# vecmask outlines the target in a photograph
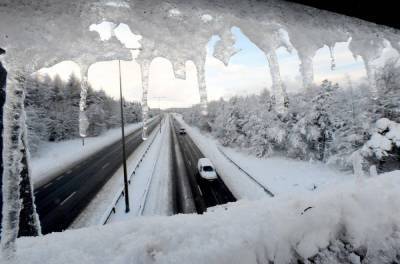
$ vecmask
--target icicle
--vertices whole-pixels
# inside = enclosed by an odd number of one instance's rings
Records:
[[[331,70],[334,71],[336,67],[334,53],[334,46],[329,46],[331,61]]]
[[[275,99],[275,108],[278,113],[282,113],[285,111],[284,102],[284,96],[282,86],[282,81],[281,79],[279,65],[277,57],[275,50],[271,50],[273,51],[269,51],[266,55],[269,65],[270,72],[272,80],[272,88],[273,96]]]
[[[21,151],[22,155],[21,166],[21,171],[20,175],[21,179],[20,186],[20,192],[21,208],[20,213],[19,224],[18,237],[29,236],[36,236],[41,235],[41,229],[39,217],[36,208],[35,203],[34,190],[32,181],[31,177],[30,160],[30,154],[28,148],[28,142],[27,135],[28,133],[26,125],[26,114],[24,110],[23,116],[21,122],[22,133],[21,134],[21,140],[22,146]]]
[[[225,66],[227,66],[231,57],[240,51],[240,50],[235,47],[234,45],[236,41],[233,35],[230,30],[226,30],[221,36],[220,40],[217,41],[214,47],[214,49],[213,56],[219,60],[224,63]]]
[[[302,52],[298,52],[300,61],[300,72],[302,76],[303,80],[303,88],[305,89],[309,89],[313,84],[314,79],[313,62],[313,56],[310,54],[305,54]]]
[[[208,114],[207,107],[207,93],[205,77],[205,60],[202,60],[200,63],[200,60],[195,62],[197,71],[197,76],[198,86],[200,98],[201,112],[203,115],[207,115]]]
[[[142,139],[145,140],[148,138],[148,131],[147,133],[148,125],[148,114],[149,110],[147,96],[148,98],[148,87],[149,79],[150,61],[148,60],[144,60],[141,64],[142,84],[142,118],[143,126],[142,135]]]
[[[1,252],[4,258],[11,261],[15,256],[16,246],[15,242],[18,235],[19,217],[21,208],[20,191],[20,183],[21,179],[20,175],[22,168],[21,162],[23,157],[21,150],[22,146],[22,127],[24,124],[20,121],[23,117],[23,112],[24,92],[22,87],[16,83],[15,79],[9,75],[8,78],[9,82],[6,86],[6,102],[4,107],[3,120],[4,125],[3,134],[3,171],[2,188],[3,196],[1,244]]]
[[[89,126],[89,121],[86,114],[86,110],[87,106],[86,103],[88,87],[88,82],[86,78],[84,78],[81,83],[80,103],[79,104],[80,109],[79,116],[79,132],[81,137],[83,138],[87,137],[87,130]]]
[[[369,58],[362,56],[364,63],[366,71],[369,84],[373,100],[377,100],[378,96],[378,90],[376,80],[376,70],[371,61]]]
[[[173,69],[175,77],[175,78],[185,80],[186,78],[186,68],[185,61],[178,60],[174,60],[173,63]]]

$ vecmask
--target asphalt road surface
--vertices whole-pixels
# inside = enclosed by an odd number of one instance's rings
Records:
[[[41,223],[43,234],[65,230],[82,211],[102,187],[122,164],[122,145],[120,139],[118,141],[87,158],[72,168],[65,171],[46,184],[43,185],[35,190],[35,202]],[[143,130],[139,129],[126,136],[126,151],[128,157],[143,141],[141,135]],[[148,128],[149,133],[157,126],[158,121],[153,121]]]
[[[235,198],[219,176],[218,179],[211,181],[203,179],[199,174],[197,168],[197,163],[199,159],[204,157],[204,156],[197,146],[187,134],[181,135],[178,133],[180,127],[178,123],[174,120],[173,124],[176,136],[178,140],[186,169],[186,172],[195,204],[197,213],[202,213],[206,211],[208,207],[210,207],[236,201]]]

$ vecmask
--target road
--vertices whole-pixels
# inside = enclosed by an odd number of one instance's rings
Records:
[[[121,140],[118,141],[96,153],[81,162],[74,167],[65,171],[46,184],[40,187],[35,190],[35,202],[41,223],[43,234],[65,230],[88,204],[101,188],[118,169],[122,164],[122,149]],[[141,136],[142,130],[138,129],[126,137],[126,150],[128,157],[143,141]],[[157,126],[158,121],[154,121],[148,126],[149,133]]]
[[[181,135],[178,132],[180,126],[174,119],[173,123],[173,127],[181,152],[186,170],[186,173],[194,201],[197,213],[202,213],[206,211],[208,207],[210,207],[236,201],[235,198],[219,176],[217,180],[211,181],[206,180],[200,177],[197,168],[197,163],[199,159],[204,157],[204,156],[197,146],[187,134]],[[181,206],[177,208],[183,207]]]

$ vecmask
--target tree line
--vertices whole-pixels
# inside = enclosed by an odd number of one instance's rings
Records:
[[[60,77],[56,76],[53,81],[49,76],[34,77],[36,76],[24,77],[20,76],[18,79],[19,84],[25,86],[26,94],[25,102],[26,118],[26,122],[28,129],[28,141],[30,152],[34,155],[42,142],[54,142],[77,138],[79,137],[79,106],[81,86],[80,80],[72,74],[67,82],[62,81]],[[97,136],[106,130],[115,127],[120,126],[120,101],[106,95],[104,91],[96,91],[89,87],[88,88],[86,112],[90,123],[88,129],[88,136]],[[124,102],[124,113],[126,123],[133,123],[141,121],[142,116],[140,103],[136,102]]]
[[[308,160],[316,160],[336,165],[344,169],[352,169],[352,154],[363,146],[371,137],[374,131],[375,123],[379,118],[386,118],[394,122],[400,123],[400,68],[396,60],[387,62],[377,76],[377,81],[379,88],[378,97],[374,98],[367,84],[361,84],[353,85],[348,77],[348,83],[342,87],[327,80],[307,90],[287,94],[285,105],[286,110],[283,114],[275,111],[275,100],[266,89],[260,95],[242,96],[236,96],[227,100],[222,99],[208,103],[208,116],[203,116],[198,105],[182,111],[183,116],[185,121],[213,134],[224,146],[239,147],[259,157],[275,155],[282,155],[297,159]],[[374,157],[373,161],[382,164],[388,157]]]

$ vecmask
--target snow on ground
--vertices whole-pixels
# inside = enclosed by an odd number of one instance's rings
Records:
[[[123,185],[123,166],[121,166],[104,186],[85,209],[71,225],[69,229],[73,229],[97,225],[101,225],[104,215],[109,213],[110,206],[114,201],[115,196],[120,192]],[[159,131],[157,126],[152,132],[147,140],[142,143],[127,159],[127,170],[128,176],[131,176],[136,166],[140,161],[149,145],[157,142]],[[133,198],[138,190],[145,187],[143,185],[138,183],[138,175],[137,173],[131,177],[130,192],[130,197]],[[117,213],[123,213],[125,209],[124,199],[120,199],[119,206],[122,208],[117,208]],[[136,204],[131,198],[131,212]],[[142,169],[143,165],[141,164],[139,168],[136,172]],[[157,140],[153,138],[157,136]],[[145,156],[149,156],[149,153]]]
[[[36,188],[49,181],[53,177],[57,176],[57,173],[61,172],[72,166],[107,146],[112,144],[121,137],[121,128],[113,128],[96,137],[89,137],[85,139],[85,145],[82,147],[82,139],[75,139],[58,142],[46,142],[42,144],[36,157],[31,159],[31,164],[32,178]],[[134,131],[142,127],[142,122],[138,123],[126,125],[125,134],[128,135]]]
[[[232,160],[274,194],[292,194],[304,191],[315,191],[326,188],[334,184],[350,180],[354,177],[351,174],[340,171],[319,162],[309,162],[291,159],[283,157],[259,158],[245,154],[231,148],[222,147],[215,138],[201,132],[198,128],[192,127],[186,124],[179,115],[174,115],[177,119],[187,130],[189,134],[205,155],[211,159],[215,164],[217,170],[224,181],[237,198],[246,198],[251,199],[260,197],[260,188],[251,182],[251,180],[227,159],[223,155],[220,151],[221,150]],[[261,193],[262,197],[266,193]]]
[[[173,215],[173,203],[172,176],[171,140],[170,116],[168,115],[164,120],[163,125],[162,143],[160,147],[159,153],[153,172],[149,188],[148,198],[145,202],[142,215]]]
[[[157,127],[154,132],[156,137],[154,141],[139,167],[137,168],[129,186],[130,207],[130,211],[127,215],[125,212],[125,203],[124,199],[120,199],[116,207],[116,213],[111,216],[109,223],[123,221],[142,215],[171,215],[170,206],[168,206],[167,201],[171,199],[170,187],[172,185],[163,181],[169,177],[168,160],[170,156],[167,152],[169,148],[169,125],[168,118],[163,120],[161,134]]]
[[[320,162],[308,162],[281,157],[259,158],[241,153],[231,148],[221,147],[222,151],[229,156],[232,160],[256,179],[263,185],[268,187],[275,195],[280,194],[293,194],[300,191],[318,191],[326,188],[333,184],[337,184],[341,182],[350,180],[354,178],[352,174],[337,170]]]
[[[334,186],[324,192],[305,192],[290,199],[286,197],[265,198],[257,201],[242,200],[223,210],[218,210],[200,215],[175,215],[170,217],[160,216],[134,218],[128,221],[52,234],[40,237],[21,238],[17,239],[17,254],[16,263],[33,264],[53,263],[64,264],[84,263],[88,264],[117,263],[219,263],[267,263],[272,260],[276,264],[289,262],[291,258],[307,258],[317,254],[328,263],[359,263],[360,259],[355,253],[341,254],[341,259],[334,258],[345,250],[353,252],[357,249],[357,255],[365,251],[366,257],[363,261],[370,263],[395,263],[398,254],[400,213],[400,170],[370,178],[348,181]],[[337,245],[341,241],[347,243],[346,249],[332,246],[327,249],[327,245]]]

